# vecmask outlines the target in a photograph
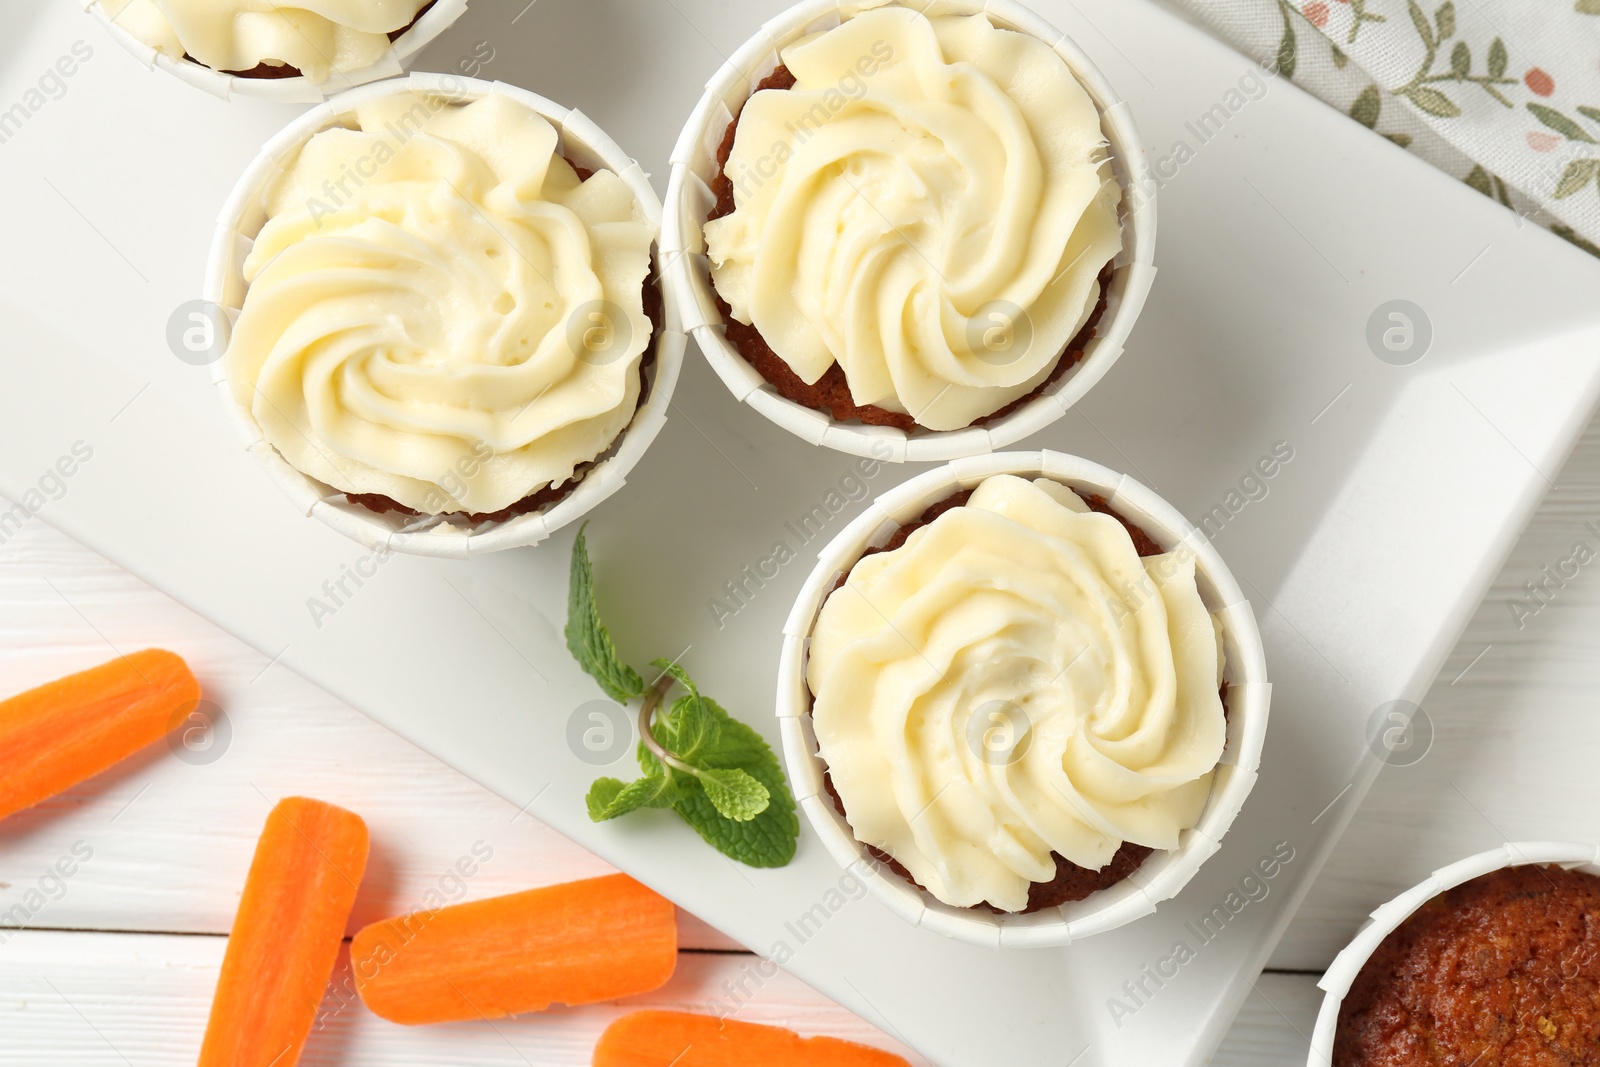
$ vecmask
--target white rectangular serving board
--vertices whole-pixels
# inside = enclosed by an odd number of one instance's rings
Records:
[[[948,1066],[1202,1064],[1217,1043],[1375,768],[1364,736],[1371,712],[1394,698],[1419,699],[1588,415],[1600,388],[1600,265],[1282,82],[1229,97],[1254,66],[1145,0],[1037,0],[1036,8],[1079,41],[1129,100],[1154,158],[1185,140],[1193,158],[1165,168],[1155,289],[1123,359],[1075,412],[1027,445],[1079,453],[1142,478],[1197,521],[1237,489],[1258,459],[1285,441],[1295,457],[1220,528],[1215,542],[1255,600],[1276,688],[1261,783],[1222,848],[1185,892],[1136,925],[1059,950],[998,952],[957,945],[906,925],[870,900],[838,901],[840,873],[808,831],[790,868],[755,872],[722,859],[665,814],[590,825],[581,798],[595,773],[631,773],[628,760],[598,771],[568,751],[567,718],[599,692],[569,661],[560,641],[570,530],[543,547],[462,563],[395,558],[318,628],[307,602],[365,553],[292,509],[238,444],[203,369],[176,360],[164,340],[169,314],[197,294],[215,215],[240,168],[298,108],[210,98],[166,75],[145,73],[67,0],[0,12],[0,110],[22,100],[30,113],[0,150],[0,491],[221,625],[450,763],[760,952],[784,955],[795,974]],[[706,690],[777,741],[773,696],[780,627],[818,545],[801,545],[787,524],[829,499],[853,461],[791,438],[737,404],[692,350],[668,427],[627,488],[592,515],[591,542],[620,649],[634,663],[679,653]],[[483,72],[583,109],[639,158],[664,190],[667,154],[706,77],[781,3],[767,0],[476,0],[465,19],[425,53],[417,69],[444,69],[493,47]],[[1370,314],[1396,297],[1416,302],[1433,323],[1432,351],[1413,367],[1380,363],[1364,340]],[[800,555],[720,630],[707,602],[782,540]],[[28,93],[78,39],[94,50],[58,92]],[[1295,855],[1274,877],[1228,896],[1280,842]],[[1203,142],[1187,124],[1228,101],[1241,102]],[[59,483],[46,475],[80,441],[94,454]],[[881,471],[874,493],[917,472]],[[829,536],[863,505],[856,499],[830,521]],[[800,937],[798,920],[826,913]]]

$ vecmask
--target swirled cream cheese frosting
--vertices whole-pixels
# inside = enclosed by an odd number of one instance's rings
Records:
[[[704,227],[713,283],[739,322],[754,325],[770,347],[809,386],[834,365],[841,366],[854,402],[912,416],[917,424],[936,431],[962,428],[1031,392],[1045,381],[1098,304],[1100,271],[1120,250],[1119,187],[1112,174],[1096,105],[1060,56],[1037,37],[995,26],[984,14],[930,16],[896,5],[870,10],[783,49],[780,59],[796,79],[792,89],[757,91],[744,106],[724,173],[732,182],[735,210]]]
[[[641,298],[655,234],[634,194],[617,174],[601,169],[583,181],[562,156],[555,127],[535,112],[497,92],[463,105],[430,95],[402,92],[359,107],[347,123],[313,135],[266,194],[266,221],[243,265],[247,291],[225,355],[228,380],[269,441],[298,470],[346,493],[380,494],[422,513],[492,513],[573,478],[577,468],[605,453],[634,416],[641,392],[640,362],[653,332]]]
[[[1115,517],[1095,512],[1060,483],[1003,475],[982,481],[967,501],[912,532],[902,547],[862,558],[822,607],[812,634],[807,672],[819,749],[858,840],[886,851],[938,900],[961,908],[987,903],[1010,912],[1026,909],[1030,884],[1055,878],[1053,852],[1088,870],[1102,869],[1125,841],[1169,851],[1201,815],[1225,741],[1220,631],[1197,589],[1194,554],[1180,551],[1140,559],[1129,533]]]
[[[359,70],[376,62],[390,49],[389,33],[410,25],[427,0],[146,0],[103,0],[108,17],[139,39],[174,60],[186,55],[218,71],[248,71],[259,65],[292,66],[312,81],[323,82],[334,72]]]

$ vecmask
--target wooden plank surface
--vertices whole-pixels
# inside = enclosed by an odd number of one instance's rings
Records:
[[[1553,485],[1422,704],[1433,731],[1432,747],[1418,763],[1385,767],[1273,957],[1274,967],[1320,970],[1340,950],[1371,910],[1453,860],[1518,839],[1600,842],[1600,775],[1595,774],[1595,755],[1600,749],[1600,493],[1600,420],[1593,421],[1562,470],[1544,472]],[[1561,578],[1561,570],[1581,544],[1594,562],[1565,568],[1576,577]],[[1530,582],[1543,585],[1537,600],[1527,590]],[[1274,714],[1293,714],[1293,708],[1274,707]]]
[[[0,1066],[35,1067],[42,1062],[166,1067],[192,1061],[198,1052],[226,938],[208,936],[120,935],[25,931],[5,946],[0,986]],[[347,954],[341,960],[301,1063],[305,1067],[391,1067],[463,1063],[493,1067],[534,1064],[562,1067],[586,1065],[600,1032],[624,1010],[612,1004],[566,1009],[496,1021],[407,1027],[389,1023],[367,1012],[353,999]],[[898,1051],[920,1067],[927,1062],[781,972],[765,981],[735,1017],[743,1021],[782,1024],[808,1035],[827,1034]],[[625,1002],[628,1009],[695,1010],[723,994],[723,983],[738,982],[749,957],[740,954],[689,952],[681,954],[677,974],[663,990]]]
[[[309,793],[363,813],[377,842],[356,923],[410,908],[433,891],[464,900],[608,871],[607,865],[35,519],[0,548],[0,692],[13,692],[141,646],[173,646],[188,657],[229,724],[200,752],[156,749],[50,803],[0,824],[0,913],[44,896],[20,932],[0,944],[0,1064],[171,1064],[192,1056],[254,838],[273,800],[291,793]],[[1431,868],[1512,837],[1600,840],[1600,781],[1591,770],[1600,732],[1592,696],[1600,682],[1600,560],[1561,577],[1580,542],[1600,553],[1600,425],[1595,425],[1562,472],[1546,472],[1555,485],[1425,703],[1435,737],[1426,759],[1385,771],[1285,938],[1272,966],[1309,972],[1264,974],[1214,1063],[1231,1065],[1292,1063],[1302,1058],[1318,1002],[1314,977],[1374,907]],[[314,1064],[585,1063],[592,1040],[621,1007],[603,1006],[503,1024],[401,1030],[354,1009],[333,1012],[306,1060]],[[642,1003],[705,1008],[752,959],[706,925],[684,915],[683,940],[687,951],[672,986]],[[766,982],[747,1017],[893,1046],[894,1042],[787,977]],[[47,871],[75,848],[92,853],[64,883],[46,881]],[[477,844],[494,852],[470,880],[455,873],[455,863]],[[1545,583],[1539,599],[1529,599],[1528,581]]]
[[[198,1050],[225,941],[223,937],[24,931],[14,936],[0,956],[0,1067],[37,1067],[39,1063],[165,1067],[192,1060]],[[541,1067],[587,1067],[593,1045],[606,1025],[625,1011],[649,1008],[695,1011],[724,996],[724,983],[742,981],[750,956],[719,952],[685,952],[672,982],[659,992],[618,1004],[568,1009],[496,1022],[400,1027],[377,1018],[350,1001],[348,959],[342,959],[302,1062],[307,1067],[404,1067],[464,1062],[483,1067],[537,1064]],[[1269,974],[1262,976],[1214,1063],[1218,1067],[1280,1067],[1302,1059],[1321,996],[1311,975]],[[902,1053],[915,1067],[928,1067],[927,1061],[782,973],[764,982],[736,1016],[739,1020],[786,1026],[808,1035],[825,1033]]]

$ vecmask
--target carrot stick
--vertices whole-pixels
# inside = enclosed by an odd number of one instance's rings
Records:
[[[311,1029],[330,978],[368,857],[369,839],[365,822],[349,811],[315,800],[292,796],[281,801],[269,815],[250,868],[228,943],[198,1067],[294,1067]]]
[[[543,1010],[556,1003],[580,1005],[647,992],[664,986],[675,969],[677,958],[676,912],[672,903],[624,875],[612,875],[426,911],[372,924],[355,935],[351,952],[358,990],[366,1006],[383,1018],[408,1025],[506,1016]]]
[[[182,659],[171,652],[153,649],[137,652],[34,689],[0,702],[0,820],[46,799],[110,767],[164,736],[181,721],[181,711],[198,703],[201,687]]]
[[[882,1050],[829,1037],[802,1038],[791,1030],[688,1013],[660,1011],[641,1011],[624,1016],[609,1026],[598,1043],[592,1061],[593,1067],[746,1067],[757,1064],[767,1067],[910,1067],[904,1058]]]

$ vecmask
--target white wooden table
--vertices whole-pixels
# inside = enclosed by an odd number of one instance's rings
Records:
[[[159,644],[184,653],[227,716],[232,736],[214,763],[186,763],[162,746],[0,827],[0,916],[19,904],[37,904],[21,931],[0,930],[0,1066],[169,1065],[193,1060],[255,835],[274,798],[300,792],[346,806],[367,817],[376,846],[353,923],[410,910],[433,888],[465,900],[607,872],[604,863],[36,519],[0,549],[0,694],[9,694],[133,649]],[[1442,863],[1513,838],[1600,840],[1600,714],[1600,562],[1585,568],[1531,615],[1508,606],[1582,540],[1599,551],[1600,471],[1600,424],[1596,420],[1563,472],[1544,472],[1556,484],[1459,644],[1425,705],[1437,734],[1431,753],[1417,765],[1386,769],[1292,927],[1214,1063],[1278,1065],[1302,1061],[1320,996],[1315,978],[1371,909]],[[483,1064],[586,1065],[597,1033],[624,1009],[607,1005],[504,1022],[413,1029],[393,1026],[362,1011],[340,972],[303,1062],[318,1065]],[[684,915],[680,969],[668,988],[627,1006],[704,1007],[755,960],[701,923]],[[765,982],[742,1017],[899,1048],[897,1043],[791,979]],[[494,853],[469,882],[448,872],[480,841]],[[93,855],[63,884],[45,873],[75,848]]]

